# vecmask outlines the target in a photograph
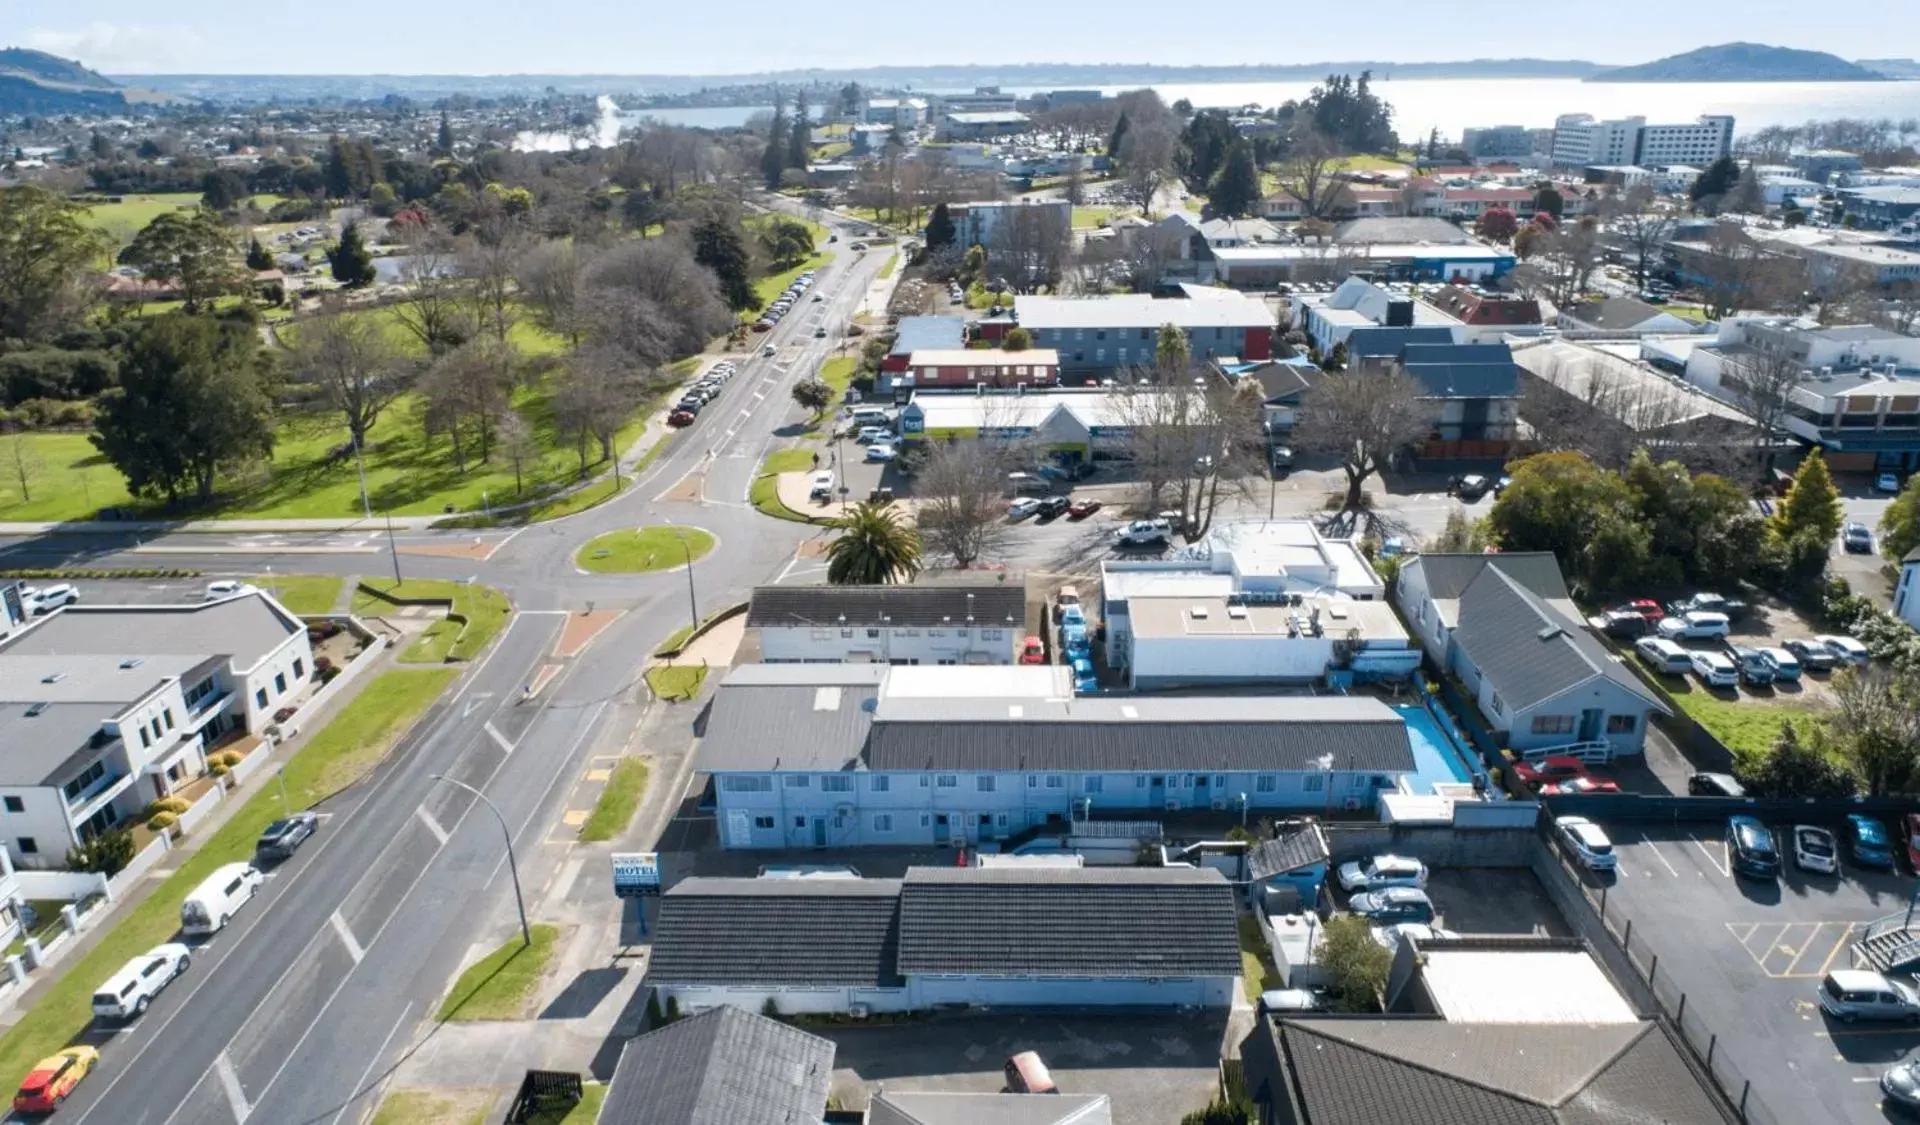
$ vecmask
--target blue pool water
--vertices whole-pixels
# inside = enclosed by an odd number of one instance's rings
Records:
[[[1434,784],[1471,782],[1473,772],[1468,763],[1468,752],[1459,747],[1425,707],[1417,704],[1395,706],[1406,723],[1415,762],[1415,773],[1410,780],[1413,791],[1419,794],[1432,793]]]

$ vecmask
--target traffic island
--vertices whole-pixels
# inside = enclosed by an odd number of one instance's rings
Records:
[[[647,573],[672,569],[691,564],[709,554],[717,541],[711,533],[696,527],[680,525],[657,525],[616,530],[594,538],[575,552],[575,566],[583,572],[606,574]]]

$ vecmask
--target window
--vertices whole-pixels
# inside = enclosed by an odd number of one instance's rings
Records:
[[[1039,782],[1039,775],[1028,775],[1027,782],[1029,789],[1038,788]]]
[[[853,635],[853,630],[849,629],[842,629],[840,632],[840,637],[844,639],[851,639]]]
[[[1636,716],[1629,714],[1615,714],[1608,717],[1606,731],[1610,734],[1623,734],[1635,732],[1637,725]]]
[[[276,673],[274,678],[275,690],[276,695],[285,693],[286,689],[286,679],[284,673]]]
[[[875,793],[888,792],[890,788],[890,775],[879,774],[871,776],[869,786],[870,791]]]
[[[255,696],[256,707],[263,709],[267,706],[268,702],[267,694],[264,688],[256,689]]]
[[[31,855],[38,853],[37,841],[32,837],[20,837],[16,839],[16,847],[22,854]]]
[[[4,800],[5,811],[12,813],[17,813],[24,812],[24,803],[21,797],[14,796],[6,796]]]
[[[1494,692],[1491,696],[1491,703],[1493,711],[1497,715],[1501,715],[1505,713],[1504,702],[1498,693]]]
[[[157,716],[150,720],[148,724],[154,738],[159,739],[163,737],[163,733],[160,720]]]
[[[1571,734],[1574,728],[1574,718],[1570,715],[1550,715],[1548,716],[1537,716],[1532,720],[1531,729],[1532,733],[1538,735],[1548,735]]]
[[[1303,792],[1321,792],[1326,778],[1321,774],[1315,773],[1306,775],[1303,779]]]
[[[803,815],[796,815],[794,818],[794,827],[798,829],[804,829],[807,825],[807,818]]]
[[[1256,784],[1256,792],[1263,793],[1270,793],[1276,791],[1277,781],[1275,775],[1257,775]]]
[[[789,789],[803,789],[810,787],[810,778],[806,775],[787,775],[784,780],[785,787]]]
[[[866,630],[866,635],[868,639],[878,639],[880,636],[880,630],[876,628],[870,628]]]
[[[822,775],[820,788],[824,792],[851,792],[853,788],[853,778],[849,775],[841,774],[837,775]]]
[[[172,730],[175,724],[170,707],[163,710],[163,716],[166,730]]]
[[[764,830],[771,830],[775,828],[775,820],[773,816],[768,815],[754,817],[754,828]]]
[[[882,813],[873,815],[873,831],[881,833],[891,833],[893,829],[893,818],[891,814]]]
[[[980,638],[984,641],[999,641],[1004,639],[1004,630],[998,629],[982,629]]]
[[[728,792],[770,792],[772,788],[771,777],[764,775],[724,775],[721,779],[721,788]]]
[[[296,658],[293,663],[292,668],[293,677],[297,680],[302,679],[305,675],[304,662],[300,659]]]
[[[1083,778],[1083,793],[1103,793],[1103,777],[1096,775],[1091,775]]]
[[[1136,775],[1135,783],[1137,788],[1147,787],[1147,779],[1145,775]]]
[[[143,748],[147,748],[151,746],[151,738],[148,731],[143,727],[139,730],[141,743]]]
[[[929,787],[929,779],[928,775],[922,774],[919,777],[919,787],[924,788]]]
[[[951,774],[942,774],[937,776],[937,787],[942,788],[957,788],[957,775]]]
[[[1064,778],[1060,775],[1048,775],[1046,779],[1046,787],[1049,789],[1060,789],[1064,787]]]
[[[1350,788],[1357,790],[1366,788],[1370,785],[1371,781],[1370,777],[1366,775],[1356,774],[1352,776]]]
[[[990,775],[980,775],[976,777],[976,784],[978,792],[993,792],[995,789],[995,778]]]

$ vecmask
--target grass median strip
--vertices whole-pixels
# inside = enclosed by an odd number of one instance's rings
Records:
[[[609,1088],[602,1083],[585,1083],[582,1088],[582,1100],[571,1109],[563,1112],[548,1110],[535,1110],[528,1119],[529,1125],[593,1125],[597,1121]]]
[[[711,534],[699,528],[676,525],[657,525],[634,528],[625,528],[603,534],[589,541],[576,552],[575,563],[580,569],[595,573],[642,573],[669,569],[699,561],[713,548],[715,540]]]
[[[809,517],[790,508],[782,502],[778,494],[778,475],[782,473],[804,471],[816,466],[815,453],[806,449],[789,449],[769,453],[764,460],[759,473],[751,483],[749,498],[754,507],[766,515],[795,522],[813,522]]]
[[[705,665],[673,665],[661,664],[650,668],[646,674],[647,682],[655,697],[671,701],[689,700],[698,695],[707,673]]]
[[[398,657],[402,663],[436,663],[473,660],[506,625],[513,608],[504,594],[494,588],[440,579],[414,579],[396,583],[385,580],[363,580],[354,594],[352,606],[355,615],[377,615],[393,613],[397,607],[411,601],[450,601],[450,616],[433,624]]]
[[[1243,991],[1247,1000],[1256,1004],[1264,991],[1280,987],[1277,971],[1273,966],[1259,922],[1251,915],[1241,914],[1237,921],[1242,967]]]
[[[580,839],[584,842],[603,842],[614,838],[626,830],[638,808],[644,793],[648,777],[648,767],[641,758],[624,756],[616,765],[591,814],[580,830]]]
[[[141,903],[114,922],[96,947],[71,965],[36,998],[22,1020],[0,1037],[0,1082],[19,1080],[35,1062],[66,1045],[91,1022],[91,998],[96,987],[138,954],[173,938],[179,929],[179,905],[193,888],[221,864],[250,859],[259,832],[282,814],[279,788],[262,775],[244,804]],[[288,800],[302,809],[334,791],[348,774],[345,761],[361,770],[381,756],[441,694],[457,675],[454,669],[392,670],[371,681],[352,701],[350,709],[326,725],[284,763]]]
[[[540,983],[559,946],[560,930],[554,925],[540,924],[531,926],[532,945],[526,945],[517,932],[499,948],[463,972],[441,1006],[438,1017],[441,1022],[519,1020],[527,1015]]]
[[[345,578],[328,575],[280,575],[259,577],[254,580],[255,584],[270,591],[276,599],[292,613],[303,616],[330,614],[337,600]]]

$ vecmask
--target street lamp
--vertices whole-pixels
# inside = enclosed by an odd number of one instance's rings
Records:
[[[431,779],[455,786],[471,793],[491,810],[499,822],[506,840],[507,854],[514,887],[524,946],[531,946],[530,928],[527,919],[521,885],[519,881],[511,831],[499,809],[478,789],[468,784],[440,774],[433,774]]]
[[[1241,814],[1241,828],[1245,831],[1248,815],[1249,799],[1247,793],[1241,791],[1237,796]]]
[[[690,611],[690,626],[693,631],[698,631],[699,619],[693,574],[693,564],[688,543],[682,528],[676,525],[669,525],[683,549],[688,586]]]

